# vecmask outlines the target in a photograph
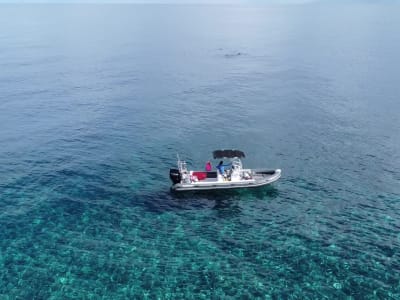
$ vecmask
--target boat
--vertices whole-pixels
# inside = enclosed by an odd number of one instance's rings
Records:
[[[242,160],[245,156],[244,152],[239,150],[216,150],[212,153],[214,159],[230,159],[229,167],[220,172],[220,170],[214,171],[200,171],[188,170],[186,161],[181,160],[178,155],[177,169],[170,169],[170,178],[172,182],[171,191],[188,191],[211,190],[227,189],[250,188],[264,186],[272,183],[278,180],[281,176],[281,169],[275,169],[271,170],[267,169],[253,169],[243,168]]]

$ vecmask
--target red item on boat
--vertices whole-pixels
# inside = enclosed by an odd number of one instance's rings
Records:
[[[199,181],[202,180],[206,179],[207,177],[207,173],[205,172],[193,172],[193,174],[192,175],[197,177]]]

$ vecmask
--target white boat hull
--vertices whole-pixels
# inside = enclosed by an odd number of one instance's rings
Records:
[[[183,183],[185,182],[176,183],[172,185],[171,190],[176,191],[189,191],[210,190],[229,189],[250,188],[264,186],[272,183],[278,180],[281,176],[281,172],[280,168],[275,170],[248,170],[251,174],[250,178],[246,179],[242,178],[236,180],[233,178],[229,180],[221,180],[221,178],[217,178],[208,180],[200,181],[189,182]]]

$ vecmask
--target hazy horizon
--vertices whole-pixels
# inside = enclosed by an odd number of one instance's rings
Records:
[[[0,4],[65,4],[201,4],[213,5],[228,4],[255,4],[259,5],[278,4],[308,4],[312,3],[335,4],[349,4],[353,3],[362,4],[383,4],[381,3],[399,4],[400,0],[384,0],[380,1],[374,0],[339,0],[335,1],[323,0],[220,0],[216,1],[204,0],[151,0],[147,1],[143,0],[119,0],[115,1],[109,0],[0,0]]]
[[[14,4],[37,3],[60,3],[64,4],[73,3],[107,3],[114,4],[121,3],[144,4],[302,4],[316,2],[326,2],[322,0],[255,0],[220,0],[216,1],[204,0],[151,0],[147,1],[141,0],[119,0],[115,1],[109,0],[0,0],[0,3]]]

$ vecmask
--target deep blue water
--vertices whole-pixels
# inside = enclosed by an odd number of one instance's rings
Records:
[[[400,59],[400,5],[357,5],[246,6],[74,5],[0,5],[0,299],[124,299],[128,298],[195,299],[239,298],[244,299],[400,299]],[[170,193],[169,168],[175,166],[177,153],[187,160],[192,168],[202,168],[214,149],[240,148],[248,154],[243,164],[249,167],[281,168],[284,176],[273,186],[253,190],[179,195]]]

